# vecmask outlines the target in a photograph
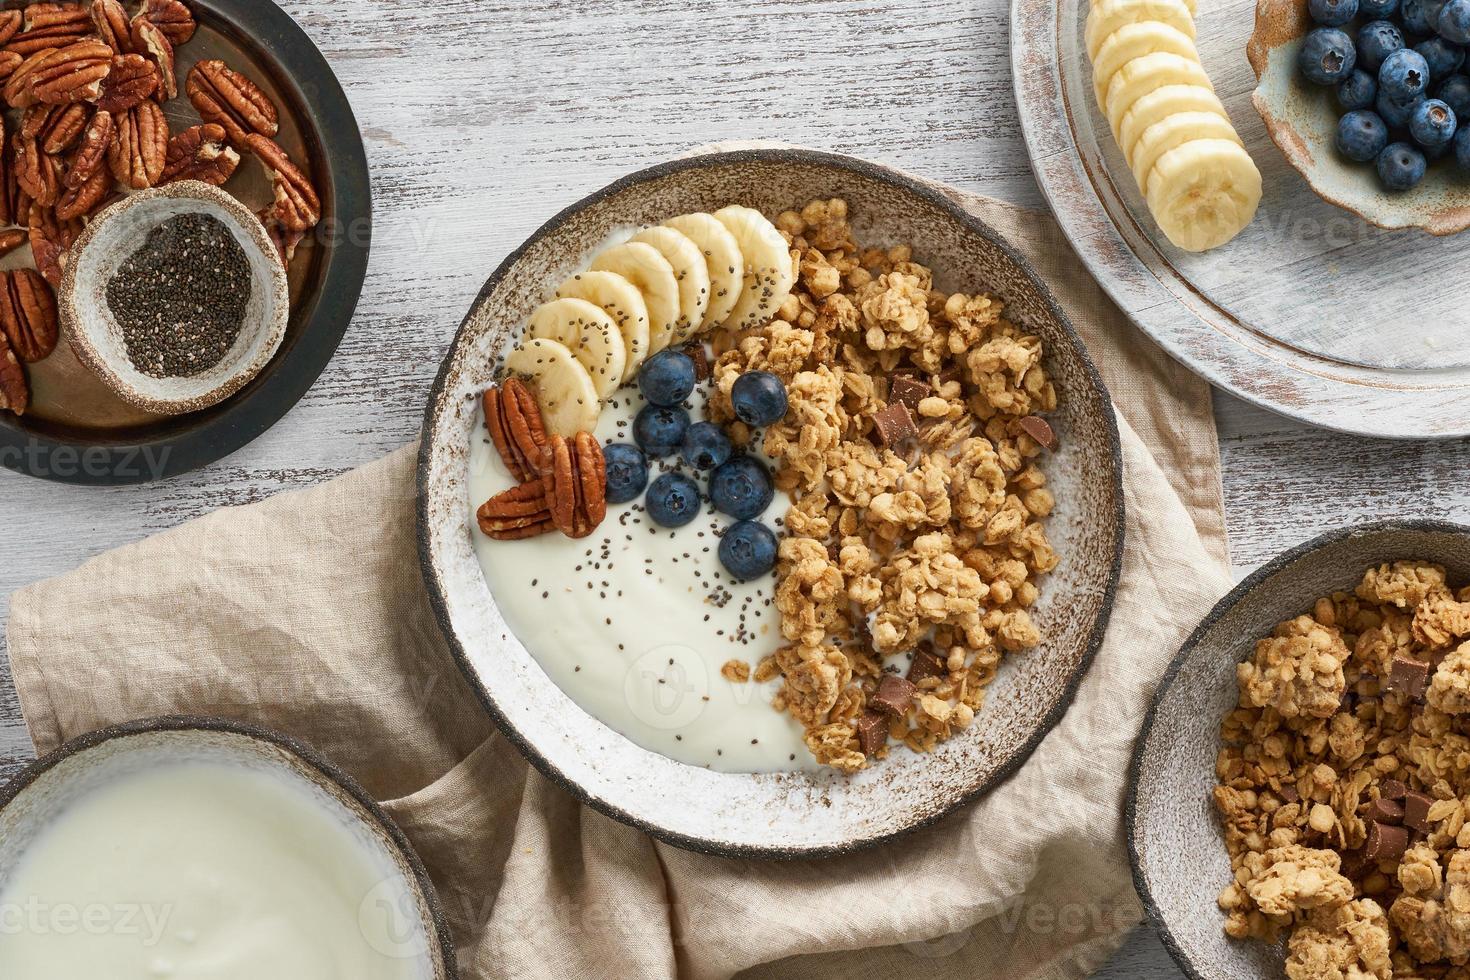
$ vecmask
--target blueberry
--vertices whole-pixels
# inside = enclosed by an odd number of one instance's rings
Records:
[[[778,545],[776,535],[764,525],[747,520],[734,524],[725,532],[719,547],[719,557],[722,564],[737,581],[746,582],[759,578],[771,572],[776,564]]]
[[[647,514],[653,522],[665,528],[678,528],[687,525],[698,516],[702,508],[702,500],[699,485],[690,477],[681,473],[674,472],[661,475],[648,488],[646,499]]]
[[[1408,33],[1416,35],[1431,35],[1435,33],[1438,18],[1444,5],[1444,0],[1401,0],[1400,10],[1403,27]]]
[[[690,426],[685,435],[681,451],[684,462],[691,467],[700,470],[713,470],[727,461],[731,456],[733,449],[729,438],[721,428],[713,423],[705,421]]]
[[[1337,91],[1338,102],[1343,109],[1349,111],[1370,108],[1374,103],[1377,92],[1377,83],[1373,76],[1361,69],[1355,69],[1351,76],[1339,85]]]
[[[1356,62],[1356,52],[1352,39],[1344,32],[1335,28],[1317,28],[1308,34],[1300,51],[1298,61],[1301,72],[1308,81],[1322,85],[1334,85],[1344,80],[1351,74]]]
[[[1470,44],[1470,0],[1449,0],[1441,12],[1437,22],[1438,33],[1448,41],[1461,45]]]
[[[1440,159],[1452,154],[1453,150],[1453,140],[1451,142],[1431,147],[1418,147],[1426,160],[1426,165],[1431,165]]]
[[[1336,139],[1337,148],[1345,157],[1358,162],[1369,162],[1375,160],[1388,143],[1388,131],[1384,122],[1375,112],[1368,110],[1355,110],[1344,115],[1339,122]]]
[[[1457,45],[1437,36],[1417,44],[1413,49],[1423,57],[1428,65],[1432,80],[1447,77],[1459,69],[1465,60],[1465,51]]]
[[[1357,62],[1358,66],[1376,75],[1384,60],[1391,54],[1405,47],[1405,39],[1399,28],[1391,22],[1384,20],[1370,21],[1359,29],[1357,37]]]
[[[1386,97],[1403,106],[1424,94],[1430,78],[1428,65],[1423,56],[1412,50],[1403,49],[1389,54],[1379,69],[1379,94]]]
[[[1409,125],[1411,136],[1422,147],[1440,147],[1448,144],[1455,134],[1457,122],[1454,112],[1443,101],[1430,99],[1422,102],[1417,106],[1411,116]]]
[[[1456,115],[1457,119],[1465,119],[1470,118],[1470,77],[1463,75],[1455,75],[1446,79],[1437,86],[1434,92],[1434,96],[1449,105]]]
[[[651,457],[662,458],[673,454],[681,448],[685,434],[690,426],[689,414],[681,408],[667,408],[649,404],[643,408],[635,418],[633,432],[635,441],[641,449]]]
[[[1357,14],[1360,0],[1309,0],[1308,7],[1310,15],[1315,22],[1324,26],[1339,27],[1351,21]]]
[[[711,497],[717,509],[738,520],[751,520],[760,516],[774,500],[774,487],[769,473],[759,461],[749,456],[737,456],[716,469],[710,480]]]
[[[1459,168],[1470,173],[1470,126],[1458,131],[1453,142],[1455,161]]]
[[[1388,18],[1397,13],[1399,8],[1399,0],[1360,0],[1359,7],[1359,14],[1366,18]]]
[[[648,483],[649,477],[648,461],[644,453],[635,446],[624,443],[609,445],[604,450],[604,456],[607,486],[606,497],[608,503],[619,504],[630,502],[642,494]]]
[[[749,425],[759,427],[771,425],[785,417],[788,409],[788,396],[785,386],[777,376],[769,372],[757,371],[744,374],[734,384],[731,391],[732,406],[736,417]]]
[[[671,407],[681,405],[694,390],[697,378],[693,360],[681,351],[665,350],[645,360],[638,377],[639,387],[647,401],[658,406]]]
[[[1405,191],[1415,186],[1424,176],[1427,164],[1424,155],[1417,149],[1409,144],[1400,142],[1389,145],[1379,156],[1377,162],[1377,169],[1381,182],[1389,191]]]
[[[1375,103],[1375,108],[1378,114],[1390,129],[1406,129],[1414,109],[1424,100],[1422,96],[1405,103],[1400,103],[1386,97],[1381,89]]]

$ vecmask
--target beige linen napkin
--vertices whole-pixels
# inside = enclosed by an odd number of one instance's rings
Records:
[[[1066,717],[1020,772],[981,802],[911,837],[862,855],[819,861],[769,863],[715,859],[670,848],[580,806],[529,768],[486,720],[440,638],[419,577],[414,537],[414,452],[410,447],[325,485],[214,515],[100,557],[72,574],[24,589],[13,598],[8,647],[25,717],[40,752],[106,723],[176,712],[225,715],[265,724],[308,739],[381,798],[418,848],[437,883],[469,978],[530,977],[774,977],[1075,978],[1097,968],[1140,915],[1127,870],[1119,816],[1126,766],[1148,696],[1182,639],[1229,583],[1210,392],[1130,327],[1078,264],[1049,216],[951,192],[1028,255],[1082,332],[1121,410],[1129,518],[1123,575],[1106,641]]]

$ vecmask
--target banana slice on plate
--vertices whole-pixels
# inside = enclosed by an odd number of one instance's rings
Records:
[[[557,289],[557,297],[585,300],[603,309],[618,325],[622,333],[626,350],[626,363],[623,382],[631,381],[650,352],[649,313],[642,293],[628,280],[612,272],[588,272],[574,275]]]
[[[745,263],[737,241],[724,224],[712,215],[704,213],[695,213],[671,219],[664,224],[684,234],[701,250],[705,258],[710,282],[710,300],[701,329],[710,330],[724,323],[730,316],[743,292]]]
[[[1085,41],[1090,61],[1095,63],[1103,45],[1110,36],[1127,24],[1151,22],[1160,22],[1181,32],[1192,40],[1196,39],[1196,30],[1191,8],[1182,0],[1102,0],[1091,7],[1085,29]]]
[[[1193,252],[1208,250],[1229,241],[1252,221],[1262,194],[1262,177],[1248,153],[1236,142],[1224,139],[1199,139],[1184,143],[1161,156],[1148,177],[1146,195],[1149,207],[1161,229],[1178,248]]]
[[[1192,17],[1197,14],[1197,5],[1196,0],[1184,0],[1186,6],[1189,12]],[[1090,7],[1096,7],[1103,1],[1101,0],[1092,0]]]
[[[680,314],[670,344],[680,344],[701,330],[710,301],[711,283],[708,266],[702,251],[689,237],[671,227],[655,226],[643,230],[630,240],[652,246],[667,260],[673,269],[678,286]]]
[[[1145,130],[1133,151],[1132,169],[1140,190],[1146,190],[1148,178],[1158,160],[1165,154],[1183,144],[1198,139],[1222,139],[1243,145],[1234,128],[1228,120],[1215,113],[1206,111],[1178,113],[1169,116]]]
[[[1149,54],[1162,52],[1175,54],[1198,61],[1198,53],[1192,38],[1175,28],[1157,20],[1123,25],[1104,41],[1094,62],[1093,73],[1095,92],[1100,106],[1105,107],[1106,87],[1117,71],[1130,62]]]
[[[1161,52],[1144,56],[1125,65],[1110,80],[1105,100],[1107,114],[1115,139],[1120,137],[1123,117],[1144,96],[1162,87],[1179,84],[1197,85],[1214,91],[1208,75],[1197,60],[1175,54]]]
[[[1175,114],[1198,112],[1213,112],[1228,120],[1223,104],[1211,89],[1196,85],[1168,85],[1142,96],[1124,116],[1119,129],[1118,143],[1126,159],[1132,161],[1138,140],[1149,128]]]
[[[583,299],[563,298],[542,305],[533,312],[529,323],[528,336],[556,341],[566,346],[589,373],[599,398],[605,398],[621,386],[626,372],[627,348],[620,327],[603,308]]]
[[[548,431],[569,437],[581,431],[595,431],[600,414],[601,401],[597,394],[592,377],[567,346],[555,340],[536,338],[527,341],[508,356],[504,365],[509,372],[532,380]]]
[[[649,354],[657,353],[669,346],[681,314],[679,286],[673,267],[656,248],[648,244],[630,241],[605,250],[592,261],[590,270],[616,273],[633,284],[641,293],[648,310]]]
[[[744,281],[741,296],[724,325],[732,329],[741,330],[762,326],[771,319],[790,294],[795,282],[795,265],[788,242],[778,229],[760,212],[747,207],[732,205],[713,214],[733,234],[744,260]]]

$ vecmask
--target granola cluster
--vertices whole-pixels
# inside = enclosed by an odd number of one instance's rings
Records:
[[[1274,942],[1289,934],[1286,971],[1290,980],[1470,979],[1470,642],[1470,588],[1453,591],[1441,566],[1405,560],[1369,569],[1354,592],[1319,598],[1311,613],[1280,624],[1238,669],[1240,700],[1223,724],[1214,801],[1223,823],[1235,880],[1219,895],[1229,936]]]
[[[729,396],[736,379],[750,370],[770,371],[786,382],[790,405],[786,419],[765,431],[762,449],[776,464],[775,483],[795,501],[783,521],[775,600],[786,646],[755,668],[755,679],[785,678],[776,703],[805,726],[808,746],[820,762],[850,773],[887,754],[890,738],[924,752],[971,724],[1004,656],[1036,646],[1042,638],[1028,611],[1038,598],[1038,579],[1059,564],[1042,524],[1056,505],[1041,467],[1036,414],[1055,410],[1058,396],[1042,365],[1042,343],[1005,319],[1002,303],[991,295],[944,294],[910,247],[862,248],[854,241],[845,201],[831,199],[780,215],[775,223],[789,239],[799,271],[797,287],[771,323],[759,329],[716,335],[710,415],[745,446],[755,435],[734,417]]]

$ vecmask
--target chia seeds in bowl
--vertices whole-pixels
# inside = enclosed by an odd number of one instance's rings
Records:
[[[211,215],[190,213],[171,218],[154,228],[143,244],[114,272],[107,285],[107,302],[122,331],[129,359],[138,370],[154,378],[189,377],[217,366],[238,341],[252,289],[249,263],[244,250],[224,223]]]
[[[57,297],[62,331],[80,361],[128,404],[160,415],[180,415],[206,409],[236,394],[258,375],[280,348],[291,311],[286,273],[268,233],[251,210],[220,189],[199,182],[185,181],[131,194],[95,215],[75,244]]]

